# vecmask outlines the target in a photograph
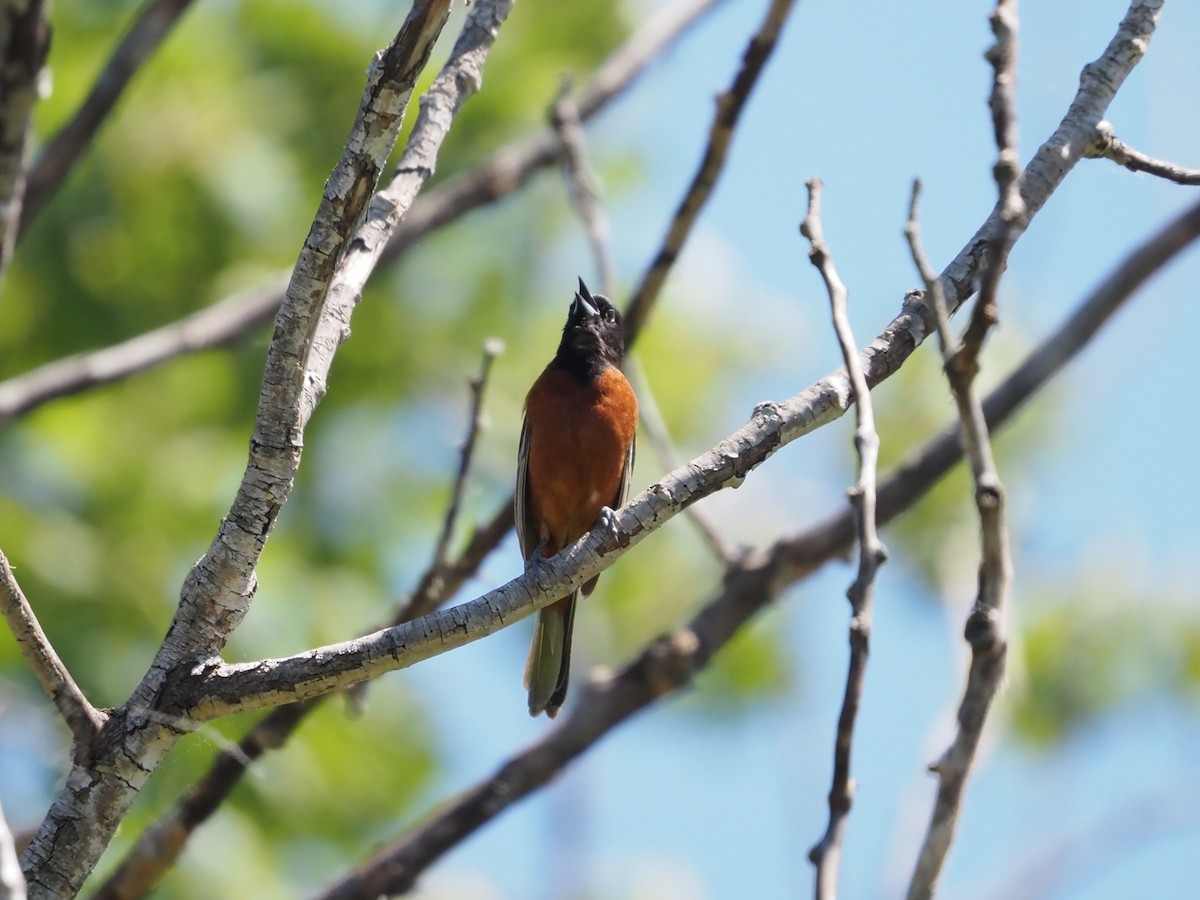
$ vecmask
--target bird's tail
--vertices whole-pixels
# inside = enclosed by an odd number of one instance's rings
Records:
[[[534,717],[544,711],[551,718],[555,717],[565,700],[568,682],[574,614],[578,591],[539,611],[536,622],[525,674],[525,685],[528,691],[529,713]]]

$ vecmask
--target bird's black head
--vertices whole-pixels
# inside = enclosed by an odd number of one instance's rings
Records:
[[[580,277],[578,291],[574,296],[554,362],[582,379],[593,378],[609,365],[621,368],[624,352],[624,337],[620,313],[605,296],[591,294]]]

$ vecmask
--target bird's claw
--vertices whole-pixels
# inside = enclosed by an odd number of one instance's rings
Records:
[[[545,569],[546,558],[542,553],[548,543],[548,538],[541,541],[534,549],[533,553],[525,560],[525,572],[536,575]]]
[[[610,537],[617,538],[619,531],[615,511],[607,506],[603,506],[599,514],[597,524],[604,528]]]

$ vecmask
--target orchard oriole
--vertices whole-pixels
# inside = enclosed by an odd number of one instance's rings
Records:
[[[535,381],[526,398],[519,453],[515,499],[515,520],[522,553],[528,566],[535,554],[550,557],[591,530],[604,508],[619,508],[627,498],[634,457],[638,409],[636,397],[621,368],[625,351],[621,315],[604,295],[592,296],[581,278],[554,358]],[[574,613],[579,590],[539,611],[525,674],[530,714],[554,717],[563,704],[567,689]],[[592,594],[598,575],[580,587],[584,597]]]

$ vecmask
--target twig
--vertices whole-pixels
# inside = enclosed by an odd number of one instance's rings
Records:
[[[654,450],[662,468],[669,471],[677,468],[683,461],[675,447],[649,381],[637,355],[631,355],[625,359],[625,369],[634,385],[638,397],[640,422],[644,432]],[[698,506],[692,506],[687,509],[686,514],[714,555],[723,564],[729,564],[737,558],[739,551],[730,546],[702,508]]]
[[[479,373],[469,382],[472,400],[469,415],[468,431],[461,450],[458,470],[438,541],[431,562],[431,569],[442,570],[447,569],[449,548],[457,521],[478,435],[484,425],[482,411],[484,392],[494,359],[504,350],[503,342],[494,337],[484,341],[482,362]]]
[[[123,379],[186,353],[233,343],[250,329],[269,322],[278,308],[283,288],[275,285],[244,295],[237,295],[182,319],[106,348],[61,359],[0,383],[0,425],[53,399]]]
[[[150,0],[118,45],[94,84],[88,96],[72,117],[47,144],[29,174],[26,202],[19,229],[22,236],[62,184],[120,98],[131,79],[170,32],[174,24],[190,4],[192,0]]]
[[[846,594],[851,606],[849,633],[850,657],[844,696],[836,730],[832,784],[828,799],[830,815],[825,833],[808,855],[816,870],[814,894],[817,900],[836,900],[843,837],[856,786],[851,776],[851,758],[855,723],[862,694],[869,651],[875,574],[888,556],[876,529],[876,486],[879,440],[873,418],[873,406],[847,313],[847,289],[839,277],[825,241],[820,216],[822,181],[814,177],[807,182],[809,195],[808,212],[799,229],[811,244],[810,260],[821,274],[829,294],[833,324],[853,390],[856,413],[855,446],[859,461],[857,481],[848,494],[856,525],[859,548],[858,574]]]
[[[84,754],[104,724],[105,716],[92,706],[76,683],[55,651],[18,583],[6,556],[0,550],[0,610],[16,638],[20,651],[41,685],[52,700],[68,726],[75,741],[76,755]]]
[[[963,795],[988,712],[1000,685],[1006,665],[1007,644],[1002,616],[1011,579],[1011,562],[1004,493],[992,455],[988,426],[972,384],[979,370],[979,354],[988,330],[996,321],[996,290],[1012,238],[1025,214],[1018,187],[1014,99],[1017,17],[1017,0],[998,0],[991,22],[997,42],[987,57],[996,70],[991,105],[1000,159],[995,168],[1003,227],[993,243],[991,258],[961,346],[956,350],[951,342],[948,316],[938,280],[924,259],[917,222],[919,183],[915,184],[906,234],[934,311],[946,374],[960,416],[962,445],[972,473],[980,525],[981,549],[977,597],[964,631],[972,653],[966,688],[958,712],[958,730],[950,747],[930,769],[938,776],[938,791],[930,821],[907,893],[908,900],[932,899],[953,836]]]
[[[43,0],[1,0],[0,5],[0,278],[6,272],[15,246],[24,205],[29,203],[25,161],[31,127],[32,113],[38,97],[38,88],[49,43],[49,29]]]
[[[484,393],[493,362],[504,349],[503,342],[497,338],[490,338],[484,341],[482,362],[479,373],[468,382],[472,400],[468,417],[468,430],[461,449],[458,469],[439,535],[425,576],[422,580],[423,589],[441,598],[448,597],[444,585],[448,570],[454,565],[449,559],[449,550],[458,519],[477,439],[484,422],[482,411]],[[360,704],[367,682],[362,682],[349,690],[346,695],[355,705]],[[399,624],[409,620],[410,615],[391,624]]]
[[[1115,137],[1111,123],[1103,121],[1097,125],[1093,140],[1088,143],[1084,151],[1085,158],[1106,158],[1132,171],[1145,173],[1169,180],[1181,185],[1192,186],[1200,185],[1200,169],[1182,167],[1172,163],[1154,158],[1142,153]]]
[[[54,362],[0,384],[0,423],[54,399],[127,377],[185,354],[231,343],[270,321],[278,309],[288,282],[286,276],[247,295],[230,298],[182,319],[112,346]],[[394,261],[428,234],[470,212],[497,201],[524,186],[535,173],[557,160],[558,143],[548,128],[538,136],[520,141],[491,155],[475,168],[449,179],[420,197],[396,228],[380,261]],[[722,0],[682,0],[652,16],[596,70],[577,102],[581,120],[589,120],[629,87],[657,57]]]
[[[19,865],[13,833],[7,823],[2,807],[0,807],[0,900],[26,900],[25,880]]]
[[[1015,111],[1015,90],[1017,59],[1017,0],[999,0],[990,20],[996,40],[985,56],[994,69],[993,87],[989,101],[998,156],[993,172],[999,193],[998,208],[1001,226],[991,243],[988,262],[984,269],[979,297],[973,309],[970,322],[964,333],[962,349],[952,365],[969,368],[975,367],[986,334],[997,321],[996,293],[1000,277],[1004,272],[1013,239],[1025,226],[1026,210],[1021,194],[1021,176],[1017,146],[1017,131]],[[960,377],[974,378],[965,373]]]
[[[629,717],[686,682],[692,664],[699,666],[754,614],[795,581],[815,571],[825,561],[846,555],[857,537],[854,513],[847,507],[792,539],[781,540],[767,551],[752,552],[729,569],[720,596],[687,626],[650,646],[612,678],[593,675],[583,696],[542,739],[506,762],[494,774],[463,793],[323,893],[320,900],[369,896],[404,891],[449,849],[554,778],[563,768]],[[1200,202],[1140,245],[983,403],[989,428],[999,428],[1087,344],[1120,307],[1146,281],[1200,236]],[[878,524],[883,525],[902,514],[962,458],[962,447],[955,424],[911,456],[878,484]]]
[[[609,226],[602,202],[602,191],[599,176],[589,162],[579,109],[571,95],[571,81],[564,77],[558,96],[551,107],[549,117],[551,125],[560,143],[562,166],[568,194],[572,205],[583,224],[600,280],[600,293],[612,297],[615,290],[615,271],[609,247]]]
[[[702,161],[677,208],[658,252],[634,292],[624,318],[627,348],[632,346],[644,328],[668,275],[702,210],[710,197],[722,171],[742,111],[776,45],[783,26],[795,0],[772,0],[766,15],[744,51],[742,63],[729,89],[717,96],[715,113]]]

